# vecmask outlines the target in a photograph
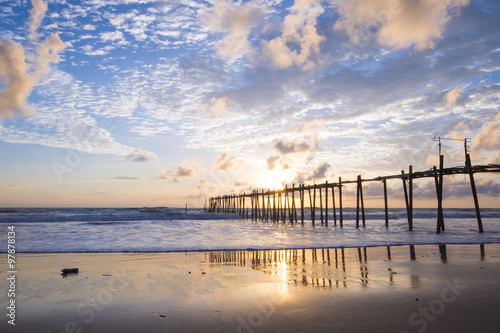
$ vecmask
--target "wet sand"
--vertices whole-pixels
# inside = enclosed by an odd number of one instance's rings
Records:
[[[16,327],[8,324],[8,307],[7,255],[3,255],[0,261],[0,302],[4,313],[0,325],[0,332],[438,332],[453,331],[498,332],[500,318],[497,314],[500,303],[500,244],[471,245],[438,245],[302,250],[192,252],[172,253],[102,253],[80,254],[17,254],[16,295]],[[79,273],[62,276],[61,269],[79,267]]]

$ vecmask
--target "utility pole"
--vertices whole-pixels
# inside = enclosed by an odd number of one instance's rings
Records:
[[[438,147],[439,155],[443,154],[442,153],[442,147],[441,140],[461,141],[462,141],[462,139],[446,138],[445,138],[438,136],[434,136],[433,141],[437,141],[438,143]],[[468,147],[468,143],[472,142],[470,138],[464,138],[464,148],[465,158],[467,161]]]

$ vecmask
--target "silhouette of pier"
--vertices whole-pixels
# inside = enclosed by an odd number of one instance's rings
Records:
[[[402,170],[400,174],[365,179],[359,174],[356,180],[343,180],[340,176],[337,182],[326,182],[322,184],[287,186],[283,189],[254,190],[250,193],[235,194],[211,197],[205,205],[205,212],[222,213],[236,213],[247,219],[276,222],[304,223],[306,212],[306,192],[309,199],[310,218],[313,225],[318,221],[327,226],[332,219],[334,226],[339,225],[342,229],[344,222],[343,215],[342,188],[348,184],[356,184],[356,228],[366,225],[365,209],[363,194],[363,184],[367,182],[382,182],[383,186],[385,217],[385,225],[389,228],[387,181],[397,179],[402,181],[409,231],[413,231],[413,180],[424,178],[433,178],[435,183],[437,203],[437,217],[436,232],[439,233],[445,230],[443,214],[443,194],[444,176],[463,174],[469,176],[479,232],[483,233],[483,229],[478,198],[474,177],[474,173],[491,173],[500,172],[500,164],[472,165],[470,156],[466,151],[465,166],[444,168],[444,156],[439,154],[439,167],[435,166],[429,170],[415,172],[410,164],[408,172]],[[331,218],[329,212],[329,204],[331,204],[332,211]],[[319,220],[317,214],[317,204],[319,204]]]

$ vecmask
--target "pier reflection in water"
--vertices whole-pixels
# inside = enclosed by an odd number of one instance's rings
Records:
[[[429,264],[440,265],[467,259],[480,260],[485,260],[485,244],[467,245],[441,245],[420,245],[348,248],[299,249],[279,250],[244,251],[219,251],[207,252],[206,261],[212,265],[231,265],[251,268],[264,273],[288,285],[331,288],[337,288],[379,286],[389,286],[393,285],[413,287],[420,287],[422,272],[416,267],[416,263],[424,261]]]

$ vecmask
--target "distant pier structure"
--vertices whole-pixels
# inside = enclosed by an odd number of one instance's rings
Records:
[[[333,220],[334,227],[338,225],[342,228],[344,223],[343,216],[342,189],[345,184],[356,184],[356,228],[366,225],[364,201],[363,196],[363,184],[367,182],[382,182],[383,186],[385,217],[385,226],[389,227],[387,180],[398,179],[402,181],[409,231],[413,230],[413,181],[422,178],[434,178],[437,202],[437,217],[436,232],[439,233],[445,230],[443,214],[443,194],[444,176],[460,174],[468,175],[469,177],[479,233],[483,233],[483,229],[478,198],[474,177],[474,173],[493,173],[500,172],[500,164],[472,165],[470,157],[467,151],[467,138],[465,142],[465,166],[459,167],[444,168],[444,157],[441,153],[441,142],[443,138],[439,138],[439,167],[434,167],[426,171],[414,171],[410,164],[408,172],[402,170],[400,174],[364,179],[359,175],[356,180],[343,180],[340,176],[337,182],[328,182],[310,185],[287,186],[283,189],[263,190],[255,190],[250,193],[235,194],[211,197],[205,205],[205,212],[222,213],[236,213],[246,219],[286,223],[304,223],[306,211],[310,210],[311,221],[313,225],[319,221],[327,226]],[[310,207],[306,208],[306,191]],[[329,213],[329,204],[331,204],[331,217]]]

